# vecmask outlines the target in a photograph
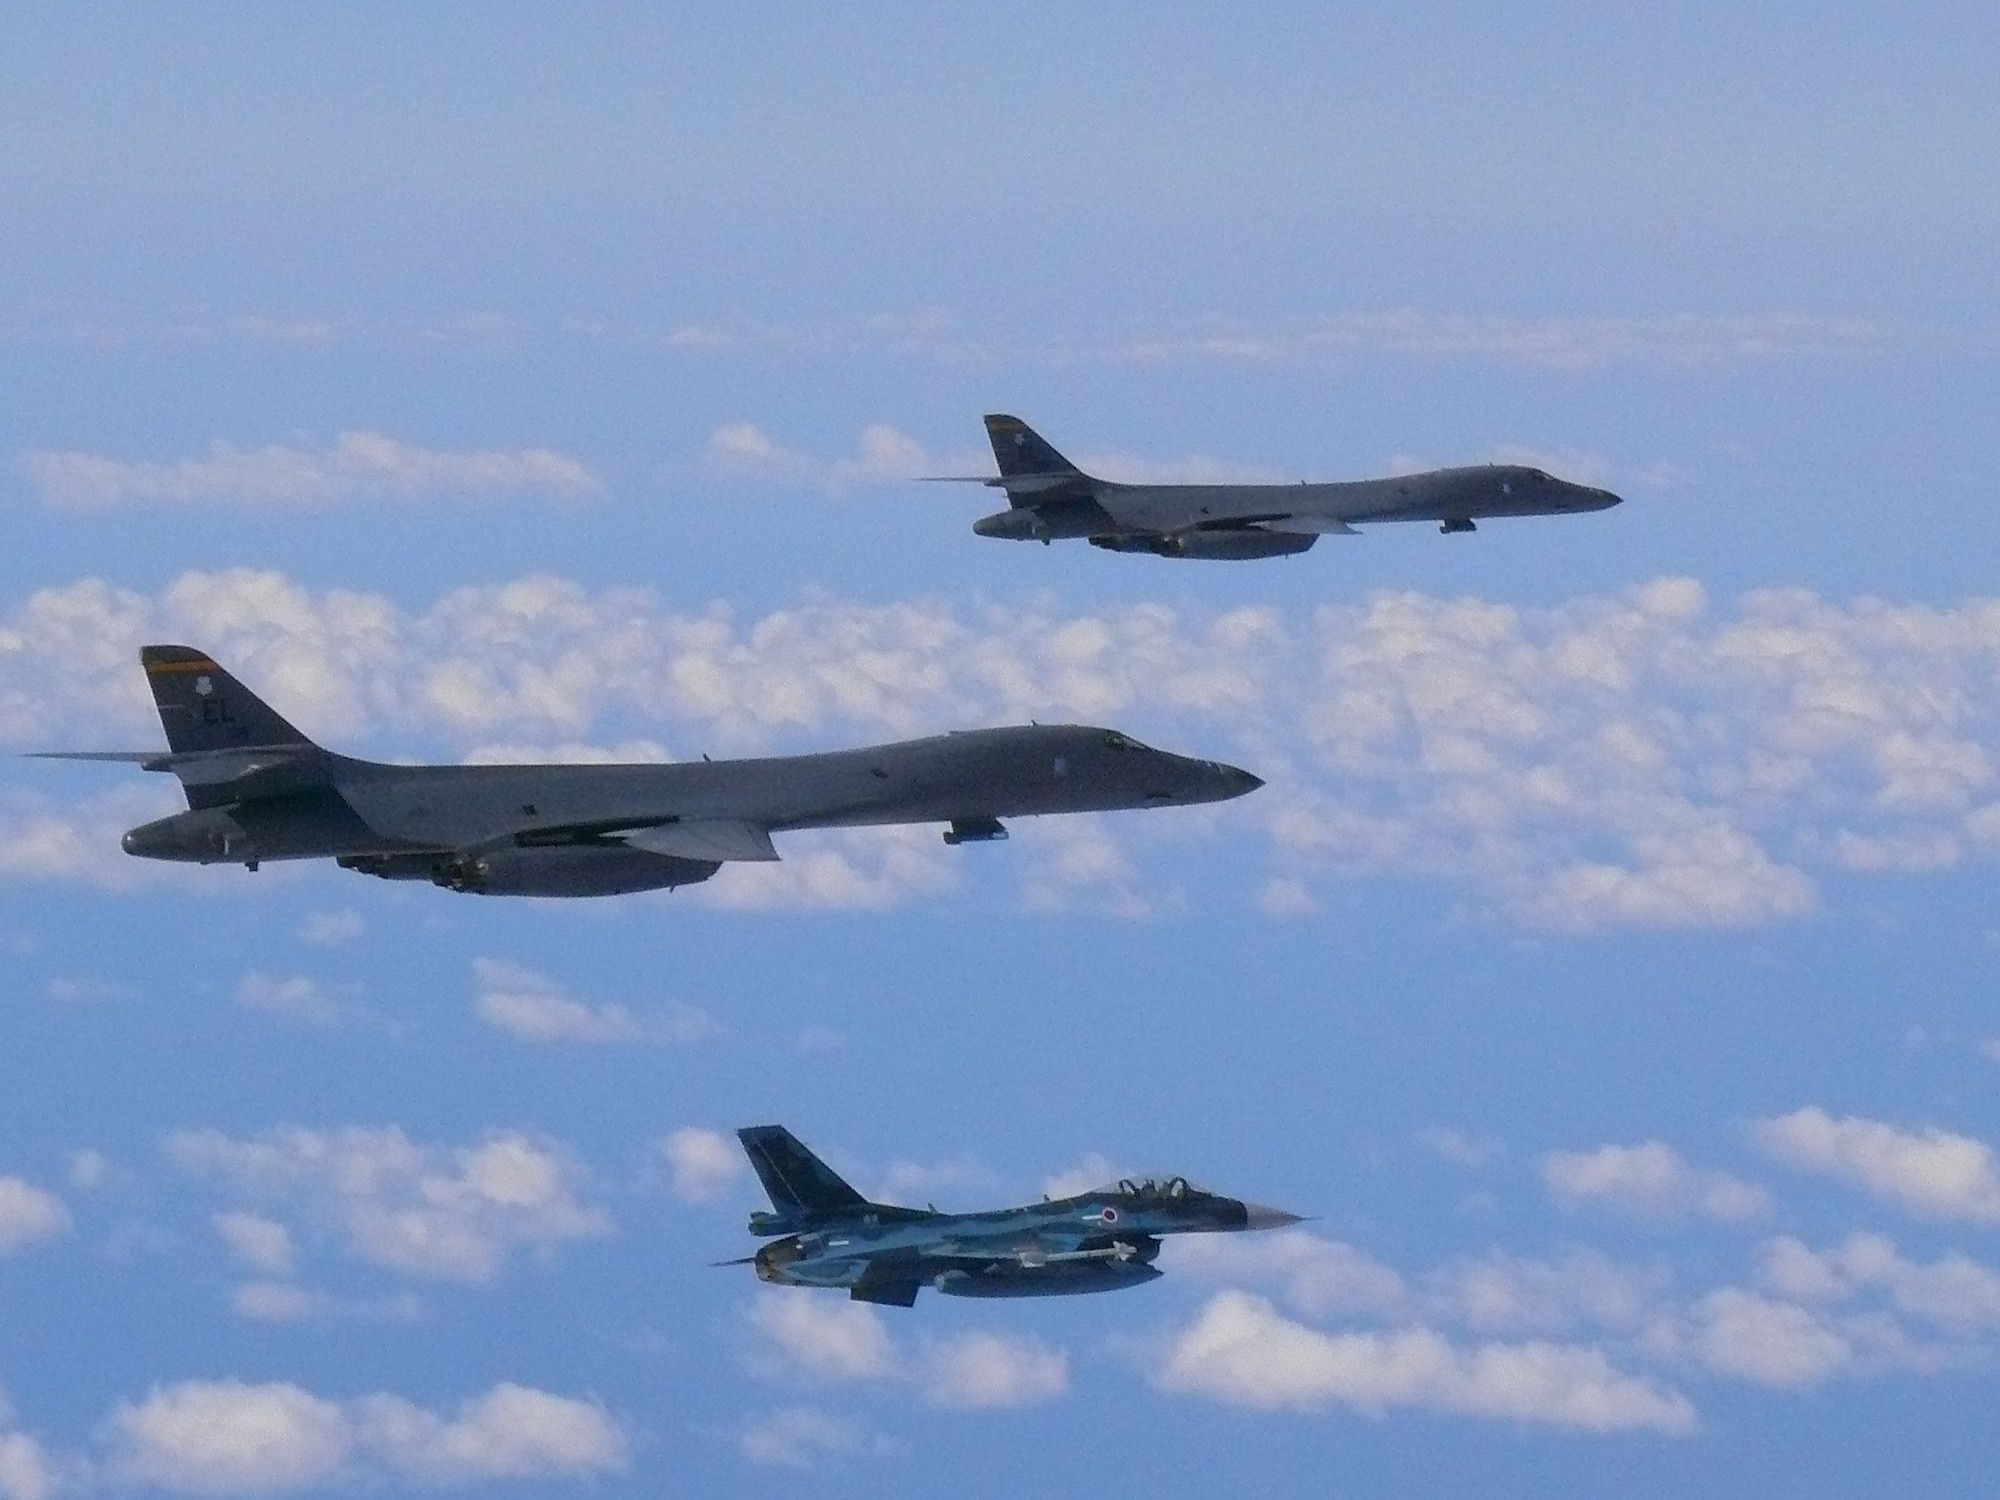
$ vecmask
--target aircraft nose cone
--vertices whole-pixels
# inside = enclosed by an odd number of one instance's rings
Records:
[[[1277,1208],[1245,1202],[1246,1228],[1253,1230],[1280,1228],[1302,1222],[1304,1217]]]
[[[1240,768],[1224,764],[1218,766],[1227,796],[1232,797],[1244,795],[1261,787],[1265,784],[1262,778]]]
[[[121,839],[121,847],[126,854],[136,856],[142,853],[141,841],[137,838],[137,830],[125,832]]]
[[[1593,509],[1606,509],[1622,504],[1622,498],[1614,493],[1600,489],[1593,489],[1594,502]]]

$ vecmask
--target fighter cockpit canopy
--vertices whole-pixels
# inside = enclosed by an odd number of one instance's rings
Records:
[[[1144,1201],[1177,1201],[1191,1197],[1214,1197],[1212,1193],[1178,1174],[1122,1178],[1097,1190],[1099,1194]]]
[[[1107,748],[1119,751],[1140,751],[1148,748],[1130,737],[1116,730],[1109,730],[1104,733],[1103,740]]]

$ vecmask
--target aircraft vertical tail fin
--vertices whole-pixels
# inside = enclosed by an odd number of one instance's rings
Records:
[[[141,647],[141,658],[172,753],[187,754],[251,747],[312,746],[309,739],[204,653],[186,646],[161,644]]]
[[[859,1209],[869,1206],[864,1198],[781,1125],[739,1128],[737,1134],[772,1204],[780,1215],[810,1215],[832,1211]]]
[[[987,414],[984,421],[1002,479],[1025,476],[1070,477],[1081,479],[1087,476],[1024,422],[1014,416],[1003,414]]]

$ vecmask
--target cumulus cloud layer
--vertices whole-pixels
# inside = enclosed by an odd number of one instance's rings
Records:
[[[1809,913],[1827,874],[1933,870],[2000,853],[2000,699],[2000,600],[1954,606],[1834,605],[1802,591],[1764,591],[1719,610],[1692,579],[1659,579],[1623,594],[1538,609],[1393,591],[1296,615],[1258,606],[1212,612],[1150,603],[1068,613],[1044,601],[966,607],[928,599],[873,605],[819,599],[740,621],[726,607],[676,614],[647,592],[535,578],[450,593],[416,614],[373,595],[310,591],[276,573],[187,574],[154,599],[92,581],[33,594],[0,622],[0,743],[153,731],[132,648],[161,634],[203,642],[309,730],[349,742],[374,733],[407,754],[412,738],[472,747],[499,733],[571,743],[587,736],[727,751],[793,748],[1031,718],[1120,724],[1182,749],[1239,760],[1271,783],[1244,803],[1169,819],[1060,820],[1024,830],[1023,855],[1040,898],[1142,913],[1155,905],[1122,843],[1185,838],[1211,828],[1255,829],[1263,838],[1269,910],[1309,914],[1316,885],[1357,876],[1428,876],[1470,890],[1475,905],[1537,928],[1742,926]],[[882,905],[950,887],[955,869],[931,839],[893,832],[790,840],[783,863],[730,869],[690,898],[727,904]],[[81,852],[100,838],[43,806],[3,829],[44,852],[18,872],[111,878]]]
[[[576,459],[542,448],[507,451],[429,450],[373,432],[342,433],[331,449],[313,451],[275,445],[243,450],[217,440],[203,457],[163,461],[130,461],[86,453],[33,450],[21,454],[17,465],[46,505],[69,508],[100,508],[125,504],[230,505],[257,507],[319,506],[354,499],[484,498],[524,494],[575,500],[598,492],[602,486],[589,469]]]
[[[508,961],[482,958],[473,962],[475,985],[474,1013],[484,1022],[525,1042],[548,1044],[618,1045],[631,1044],[690,1044],[712,1038],[721,1029],[707,1013],[690,1006],[663,1007],[639,1013],[617,1004],[593,1005],[573,998],[555,981],[525,966]]]
[[[1545,1184],[1559,1200],[1571,1206],[1589,1203],[1604,1204],[1646,1217],[1667,1218],[1693,1214],[1725,1221],[1750,1218],[1769,1210],[1768,1195],[1758,1186],[1726,1173],[1694,1168],[1663,1142],[1651,1141],[1632,1146],[1608,1144],[1589,1151],[1560,1151],[1547,1154],[1540,1165]]]
[[[20,1177],[0,1175],[0,1255],[62,1235],[70,1226],[69,1213],[59,1198]]]
[[[618,1424],[597,1404],[509,1383],[498,1384],[445,1417],[392,1394],[376,1394],[345,1402],[321,1398],[291,1382],[188,1381],[157,1388],[141,1401],[121,1405],[106,1422],[103,1435],[111,1471],[124,1482],[195,1495],[271,1494],[302,1490],[350,1476],[432,1485],[587,1476],[624,1468],[629,1444]]]
[[[474,1283],[493,1280],[516,1247],[548,1246],[609,1231],[609,1218],[581,1199],[579,1172],[555,1149],[516,1132],[496,1132],[473,1147],[420,1146],[395,1127],[350,1127],[324,1132],[289,1126],[240,1140],[213,1129],[177,1132],[166,1140],[167,1156],[183,1169],[218,1182],[236,1197],[288,1207],[339,1239],[359,1260],[425,1278]],[[237,1218],[223,1232],[239,1250],[275,1238]],[[273,1250],[260,1270],[274,1269],[280,1259]]]
[[[1672,1433],[1687,1432],[1695,1425],[1695,1410],[1684,1397],[1651,1381],[1620,1373],[1596,1350],[1537,1342],[1459,1347],[1431,1329],[1327,1333],[1286,1318],[1264,1299],[1242,1291],[1225,1291],[1212,1298],[1193,1323],[1174,1337],[1154,1378],[1160,1389],[1268,1409],[1315,1409],[1339,1403],[1375,1416],[1400,1405],[1597,1431],[1647,1428]]]
[[[748,1354],[751,1371],[767,1378],[824,1383],[880,1383],[913,1386],[927,1404],[960,1409],[994,1409],[1036,1404],[1062,1396],[1068,1389],[1068,1355],[1031,1338],[976,1330],[908,1347],[891,1335],[872,1305],[799,1292],[761,1298],[745,1316],[758,1341]]]
[[[737,1140],[716,1130],[700,1127],[684,1127],[667,1134],[657,1144],[669,1170],[672,1191],[685,1202],[712,1202],[748,1168]]]
[[[2000,1221],[2000,1165],[1991,1146],[1977,1139],[1932,1128],[1917,1133],[1861,1117],[1836,1118],[1815,1106],[1757,1123],[1754,1135],[1770,1154],[1789,1165],[1843,1179],[1880,1198],[1929,1217],[1989,1223]]]

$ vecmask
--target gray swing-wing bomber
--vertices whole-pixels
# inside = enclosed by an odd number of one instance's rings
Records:
[[[1301,1221],[1297,1215],[1209,1192],[1176,1175],[1134,1176],[1083,1194],[986,1212],[949,1213],[870,1202],[780,1125],[741,1128],[737,1133],[773,1207],[750,1215],[749,1232],[772,1240],[750,1257],[722,1264],[751,1264],[762,1281],[778,1284],[846,1290],[853,1300],[908,1307],[927,1286],[947,1295],[991,1298],[1066,1295],[1123,1289],[1156,1279],[1163,1235],[1276,1228]]]
[[[975,481],[1007,492],[1009,509],[979,519],[972,529],[981,536],[1045,542],[1080,536],[1099,548],[1180,558],[1253,559],[1304,552],[1323,534],[1351,534],[1359,523],[1432,520],[1446,533],[1474,531],[1476,520],[1509,516],[1558,515],[1601,510],[1619,504],[1621,498],[1605,490],[1563,481],[1535,467],[1501,464],[1449,468],[1374,480],[1291,484],[1132,484],[1104,480],[1084,473],[1017,417],[995,413],[984,418],[1000,474]]]
[[[177,776],[190,810],[130,830],[122,846],[134,856],[207,864],[332,857],[343,868],[391,879],[427,880],[456,891],[499,895],[592,896],[680,886],[707,880],[725,862],[779,859],[772,834],[803,829],[943,822],[947,844],[1005,839],[1007,817],[1204,803],[1236,797],[1262,784],[1258,777],[1229,765],[1154,750],[1113,729],[1042,724],[969,730],[844,751],[742,760],[620,765],[401,766],[343,757],[312,742],[204,653],[184,645],[151,645],[140,653],[170,747],[164,752],[49,752],[48,758],[126,762]]]

